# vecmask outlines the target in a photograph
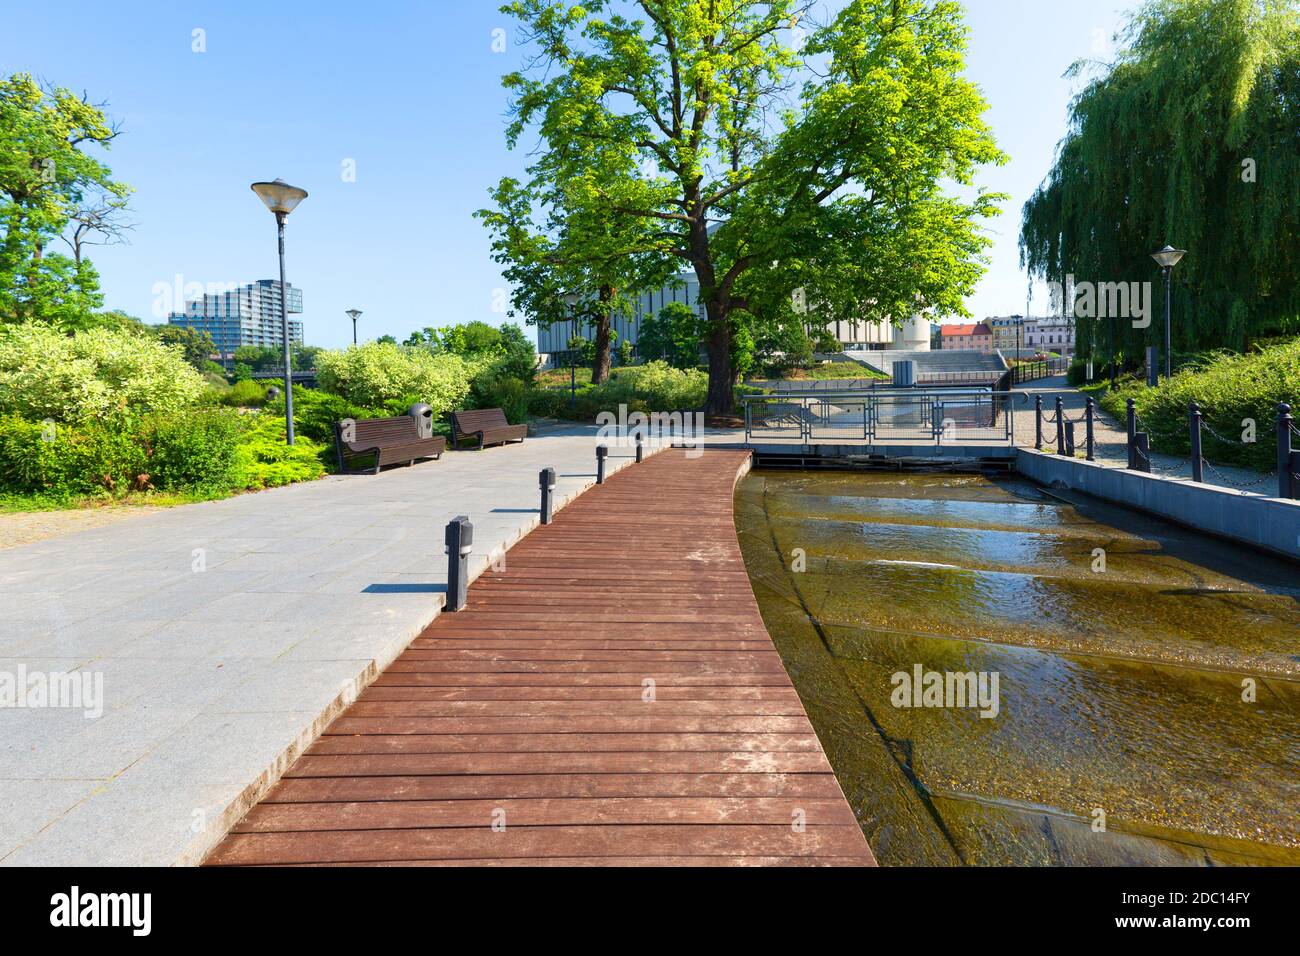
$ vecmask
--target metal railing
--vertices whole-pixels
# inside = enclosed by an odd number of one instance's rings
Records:
[[[1041,361],[1019,362],[1011,367],[1011,378],[1013,384],[1021,384],[1066,374],[1069,368],[1069,361],[1064,359],[1054,359]]]
[[[771,443],[810,445],[827,444],[906,445],[933,444],[937,446],[969,443],[1014,444],[1014,402],[1026,400],[1023,395],[1005,391],[966,389],[874,389],[831,393],[823,391],[744,397],[746,444]]]

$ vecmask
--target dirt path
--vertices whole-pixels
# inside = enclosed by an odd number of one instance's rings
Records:
[[[89,529],[101,527],[158,511],[163,509],[149,506],[109,507],[53,511],[8,513],[0,514],[0,549],[16,547]]]

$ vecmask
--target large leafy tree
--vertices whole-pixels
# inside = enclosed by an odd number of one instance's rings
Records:
[[[0,320],[38,319],[77,328],[90,323],[90,312],[101,305],[96,271],[80,254],[88,233],[73,226],[74,259],[46,254],[47,245],[65,231],[76,216],[86,219],[90,210],[102,206],[111,210],[90,233],[114,228],[130,189],[112,179],[110,170],[86,150],[91,147],[108,147],[119,132],[104,115],[103,108],[64,88],[41,86],[29,74],[18,73],[0,81],[0,258]]]
[[[1170,242],[1192,252],[1175,270],[1175,348],[1245,347],[1254,336],[1300,328],[1300,252],[1295,241],[1300,229],[1300,23],[1294,3],[1277,0],[1155,0],[1133,16],[1117,59],[1083,89],[1072,105],[1069,129],[1046,181],[1023,208],[1022,259],[1032,274],[1066,286],[1067,277],[1093,282],[1155,282],[1155,315],[1163,310],[1163,286],[1148,254]],[[1133,355],[1162,335],[1159,321],[1141,330],[1128,321],[1109,319],[1104,327],[1080,331],[1081,354],[1108,354],[1113,334],[1118,352]]]
[[[538,54],[529,67],[505,78],[515,96],[508,138],[512,146],[532,130],[539,135],[550,175],[581,197],[583,208],[598,208],[643,226],[655,246],[695,273],[705,311],[704,342],[709,361],[708,412],[725,415],[733,410],[736,371],[731,358],[742,319],[778,305],[812,278],[820,284],[813,297],[822,318],[902,321],[919,311],[958,315],[980,269],[985,240],[976,223],[995,211],[997,197],[979,194],[964,202],[943,195],[944,181],[969,185],[978,166],[1003,159],[981,117],[986,106],[976,88],[962,77],[966,32],[958,4],[944,0],[850,0],[822,24],[809,23],[811,3],[782,0],[518,0],[502,9],[517,16]]]

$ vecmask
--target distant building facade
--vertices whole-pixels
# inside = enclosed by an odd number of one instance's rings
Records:
[[[940,333],[942,350],[974,351],[989,353],[994,352],[994,333],[987,323],[980,323],[955,325],[943,325]]]
[[[917,351],[930,349],[930,323],[922,317],[916,317],[898,326],[885,322],[833,322],[828,328],[845,349],[862,350],[898,350]],[[671,302],[681,302],[695,309],[703,319],[705,312],[699,297],[699,282],[693,271],[679,273],[676,281],[638,296],[629,315],[613,317],[611,327],[618,337],[616,341],[637,343],[641,324]],[[587,340],[594,339],[594,331],[589,324],[575,319],[538,329],[538,352],[544,356],[568,350],[568,341],[575,335]]]
[[[217,351],[214,359],[228,363],[239,346],[283,347],[279,281],[262,280],[222,292],[205,294],[202,298],[187,301],[183,312],[173,312],[168,317],[168,324],[206,332],[213,338]],[[303,313],[302,291],[291,284],[286,284],[287,312],[291,315]],[[289,320],[289,335],[292,343],[303,344],[303,326],[301,320]]]
[[[1025,348],[1032,349],[1045,353],[1056,353],[1065,358],[1073,358],[1076,348],[1076,330],[1073,322],[1069,317],[1059,316],[1058,317],[1032,318],[1025,321],[1024,336]]]

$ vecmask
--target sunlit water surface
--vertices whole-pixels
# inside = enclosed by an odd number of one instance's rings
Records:
[[[1300,864],[1300,577],[1295,567],[1079,496],[1044,491],[1025,481],[966,476],[755,472],[741,484],[736,499],[737,528],[763,616],[873,848],[885,864]],[[894,706],[895,674],[923,671],[998,674],[999,709],[991,720],[972,708]]]

